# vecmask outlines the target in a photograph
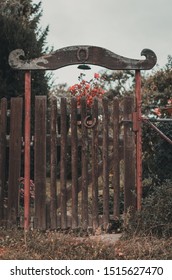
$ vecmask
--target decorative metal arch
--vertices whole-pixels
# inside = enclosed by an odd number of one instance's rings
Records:
[[[142,188],[142,138],[141,123],[142,119],[141,110],[141,81],[140,70],[148,70],[154,67],[157,61],[157,57],[153,51],[149,49],[143,49],[140,56],[145,56],[145,60],[133,59],[118,55],[104,48],[94,46],[80,45],[78,46],[73,46],[62,48],[56,51],[38,58],[26,60],[24,51],[20,49],[13,50],[9,55],[9,65],[15,70],[25,70],[25,150],[24,175],[25,179],[24,222],[24,228],[25,230],[29,229],[29,215],[30,179],[30,130],[31,84],[31,70],[56,70],[66,66],[78,64],[87,64],[101,66],[113,70],[135,70],[135,92],[136,102],[135,111],[133,114],[133,130],[136,134],[136,176],[137,198],[137,209],[141,210]]]

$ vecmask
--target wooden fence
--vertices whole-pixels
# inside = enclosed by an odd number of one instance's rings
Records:
[[[135,207],[135,164],[135,136],[132,130],[132,114],[134,107],[133,97],[124,97],[121,108],[116,97],[113,101],[103,98],[101,103],[95,100],[90,114],[87,110],[85,100],[82,100],[79,115],[75,98],[68,104],[66,98],[61,99],[60,109],[58,108],[56,99],[51,100],[51,104],[47,106],[47,98],[43,96],[36,96],[32,122],[31,153],[31,178],[35,183],[34,206],[30,206],[31,216],[31,226],[41,229],[74,228],[82,227],[84,229],[91,227],[95,229],[100,226],[107,228],[109,222],[119,217],[122,210],[126,212],[129,206]],[[2,99],[0,104],[0,225],[21,225],[23,217],[23,207],[20,203],[19,178],[23,176],[23,150],[24,146],[23,131],[23,98],[12,98],[9,105],[6,99]],[[124,208],[120,199],[122,192],[124,196]]]

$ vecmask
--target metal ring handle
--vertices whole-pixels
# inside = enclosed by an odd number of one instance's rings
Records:
[[[86,116],[83,123],[84,123],[84,126],[89,129],[94,127],[96,125],[97,121],[97,120],[95,117],[93,120],[89,120],[90,118],[90,116]]]

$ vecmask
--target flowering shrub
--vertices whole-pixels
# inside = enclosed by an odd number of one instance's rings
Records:
[[[169,99],[167,102],[168,105],[171,106],[172,106],[172,99]]]
[[[89,108],[92,106],[94,97],[101,98],[102,98],[102,95],[104,95],[105,91],[102,87],[102,81],[99,74],[97,73],[94,74],[94,78],[89,81],[87,81],[82,77],[86,76],[82,72],[78,78],[80,82],[81,83],[75,84],[69,88],[69,92],[70,92],[72,96],[76,97],[77,101],[77,106],[80,107],[81,102],[81,98],[84,97],[86,98],[86,103]]]
[[[19,193],[20,205],[22,205],[23,207],[24,203],[24,178],[22,177],[20,178],[19,179]],[[32,205],[34,204],[35,194],[35,185],[33,181],[34,180],[30,180],[30,204]]]
[[[168,99],[170,100],[167,100],[167,105],[165,107],[161,108],[158,107],[153,110],[153,113],[159,117],[162,116],[162,112],[164,112],[164,111],[169,113],[171,116],[172,112],[172,99]]]
[[[153,112],[153,113],[159,117],[161,116],[161,112],[160,107],[159,109],[158,107],[154,109]]]

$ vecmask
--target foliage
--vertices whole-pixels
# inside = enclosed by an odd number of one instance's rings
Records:
[[[44,232],[34,230],[29,232],[25,238],[22,230],[12,229],[6,230],[0,227],[0,259],[3,260],[101,260],[163,260],[172,259],[172,253],[171,249],[172,245],[172,238],[167,239],[163,238],[160,239],[152,236],[147,237],[143,236],[134,236],[128,239],[121,239],[113,244],[111,235],[109,235],[109,242],[103,240],[103,236],[93,236],[86,235],[82,237],[72,233],[48,231]]]
[[[76,84],[70,87],[69,90],[72,96],[76,97],[77,101],[77,106],[80,107],[81,102],[81,98],[84,97],[86,98],[86,102],[88,107],[91,107],[93,103],[93,99],[96,97],[99,99],[101,99],[105,92],[105,91],[103,88],[103,82],[99,74],[97,73],[94,74],[94,78],[89,81],[87,81],[84,79],[82,78],[86,75],[84,74],[82,72],[78,78],[80,82],[79,84]]]
[[[39,259],[50,260],[82,260],[111,259],[115,259],[115,252],[114,247],[102,242],[93,240],[87,236],[81,238],[71,233],[59,232],[48,231],[44,233],[39,231],[34,230],[33,232],[29,232],[26,237],[26,243],[24,239],[23,231],[15,230],[8,231],[1,229],[0,238],[0,259],[9,259],[13,260],[18,259],[34,259],[41,260]],[[1,254],[1,248],[3,248],[3,254]]]
[[[142,108],[142,113],[147,116],[152,118],[158,121],[154,124],[167,136],[172,140],[172,123],[162,123],[158,122],[159,117],[164,118],[170,118],[171,116],[169,112],[170,101],[172,97],[172,59],[170,55],[168,58],[168,62],[164,68],[157,71],[149,76],[144,78],[142,87],[143,97]],[[161,136],[146,124],[143,124],[143,161],[144,179],[149,177],[153,178],[153,183],[161,182],[167,179],[172,179],[172,174],[171,165],[172,155],[171,148],[170,144],[165,141]]]
[[[134,217],[128,213],[125,218],[124,227],[124,231],[127,236],[133,236],[137,235],[146,236],[150,235],[160,238],[172,237],[172,186],[170,182],[165,182],[167,183],[160,186],[158,185],[152,189],[147,197],[143,199],[142,206],[142,210],[136,213]]]
[[[152,181],[152,184],[157,184],[157,183],[161,184],[163,181],[168,180],[172,180],[172,168],[171,164],[172,156],[172,148],[170,143],[169,143],[165,140],[157,133],[151,128],[147,125],[145,124],[143,128],[143,139],[145,139],[145,141],[143,141],[143,161],[144,179],[147,178],[151,177]],[[172,123],[157,123],[156,125],[165,135],[171,139],[172,139]]]
[[[68,93],[68,89],[67,84],[59,84],[55,85],[50,89],[48,97],[49,97],[49,103],[51,103],[51,99],[54,98],[56,98],[57,102],[57,108],[60,109],[61,99],[63,97],[67,98],[69,97]]]
[[[1,0],[0,13],[0,46],[1,44],[0,53],[0,97],[5,97],[9,98],[13,96],[22,96],[24,91],[24,73],[20,71],[15,71],[11,69],[8,63],[9,54],[12,50],[17,49],[23,49],[25,53],[27,59],[38,57],[46,50],[46,37],[48,33],[48,27],[46,27],[44,31],[39,28],[39,22],[42,14],[41,7],[41,2],[37,4],[32,4],[32,0],[17,0],[9,1]],[[46,94],[48,90],[48,83],[49,77],[45,75],[45,73],[41,71],[32,74],[32,90],[33,94]]]
[[[145,76],[142,82],[142,93],[143,101],[142,105],[143,111],[146,115],[153,113],[155,108],[163,109],[168,103],[168,101],[172,96],[172,57],[168,55],[168,61],[164,68],[158,69],[150,75],[149,76]],[[161,110],[161,117],[165,116],[169,116],[168,112],[165,110]]]
[[[160,239],[153,236],[134,236],[132,237],[127,239],[121,240],[118,242],[116,250],[117,251],[121,254],[121,259],[130,260],[171,260],[172,258],[172,253],[171,249],[172,245],[172,238],[162,238]]]
[[[107,71],[101,74],[102,78],[104,81],[104,87],[106,88],[108,97],[111,99],[114,97],[119,97],[119,98],[129,94],[133,93],[134,89],[134,82],[135,76],[133,71],[125,70],[126,71],[121,71],[117,70],[119,71]]]
[[[74,85],[70,87],[67,87],[67,84],[60,84],[54,87],[50,90],[50,99],[53,95],[54,96],[58,99],[57,100],[59,104],[61,96],[69,97],[68,92],[77,97],[79,95],[78,99],[80,104],[80,98],[85,95],[86,92],[90,93],[88,96],[90,95],[90,99],[91,99],[88,103],[92,104],[92,96],[96,96],[101,98],[102,94],[106,96],[111,100],[114,96],[121,97],[133,93],[134,87],[134,72],[132,71],[106,71],[99,73],[95,73],[95,74],[94,78],[89,81],[84,81],[86,80],[82,78],[86,75],[82,72],[78,78],[80,82],[80,83]],[[95,86],[95,91],[91,92],[91,91]]]

